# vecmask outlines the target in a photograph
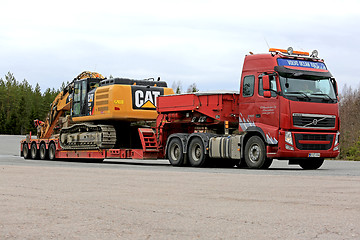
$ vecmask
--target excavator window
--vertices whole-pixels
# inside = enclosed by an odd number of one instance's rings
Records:
[[[81,115],[84,115],[85,113],[85,100],[87,97],[87,82],[85,79],[83,82],[82,80],[81,95]]]
[[[73,103],[72,110],[72,115],[76,117],[77,116],[81,116],[82,110],[82,106],[84,102],[86,93],[86,81],[82,80],[84,81],[81,81],[75,82],[74,89]]]
[[[87,96],[89,91],[99,86],[100,79],[88,79],[90,78],[79,81],[74,82],[73,102],[72,111],[72,116],[76,117],[83,116],[87,115],[88,108],[87,107]]]
[[[72,115],[75,116],[81,115],[80,114],[80,103],[81,97],[80,93],[81,93],[80,89],[81,85],[80,86],[78,82],[76,82],[74,88],[73,104],[72,109]]]
[[[90,89],[93,89],[99,87],[99,83],[93,82],[91,83],[90,84]]]

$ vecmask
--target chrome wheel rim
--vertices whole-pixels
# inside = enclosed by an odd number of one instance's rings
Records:
[[[192,159],[196,162],[200,161],[202,154],[202,150],[200,144],[195,144],[192,150]]]
[[[174,144],[171,148],[171,158],[176,161],[179,160],[181,154],[180,153],[180,146],[178,144]]]
[[[249,159],[253,162],[258,162],[259,160],[260,155],[261,151],[260,147],[257,145],[253,145],[250,147],[249,154]]]

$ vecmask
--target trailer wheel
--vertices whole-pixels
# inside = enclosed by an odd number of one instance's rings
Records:
[[[247,142],[245,146],[245,161],[247,165],[249,168],[258,169],[262,168],[266,161],[265,145],[263,141],[260,137],[256,136],[252,136]]]
[[[299,165],[305,170],[313,170],[317,169],[321,167],[324,161],[324,158],[306,158],[308,159],[304,159],[300,160]]]
[[[205,148],[203,142],[200,138],[196,137],[197,138],[193,138],[190,142],[188,150],[188,156],[190,164],[193,167],[203,167],[207,161],[207,157],[205,153]]]
[[[40,146],[39,150],[40,154],[39,152],[40,158],[41,160],[45,160],[48,159],[48,149],[47,151],[45,143],[41,143]]]
[[[183,166],[184,164],[184,162],[185,156],[183,152],[183,148],[181,140],[178,138],[172,138],[169,143],[169,145],[167,151],[167,155],[172,166]]]
[[[39,159],[39,149],[38,151],[37,146],[35,142],[33,142],[31,146],[31,158],[35,160],[35,159]]]
[[[27,143],[24,143],[23,146],[23,155],[24,159],[29,159],[30,157],[30,153],[29,148]]]
[[[48,150],[48,156],[50,160],[54,160],[55,159],[56,147],[54,143],[55,142],[51,142],[49,145]]]

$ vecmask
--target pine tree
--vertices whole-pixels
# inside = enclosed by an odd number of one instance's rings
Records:
[[[196,83],[194,83],[190,85],[187,90],[187,93],[198,92],[199,90],[196,85]]]
[[[54,89],[47,89],[42,95],[39,83],[34,89],[25,79],[20,83],[16,80],[13,74],[9,72],[5,76],[5,81],[0,77],[0,134],[26,134],[30,131],[34,132],[36,131],[33,120],[36,119],[45,120],[47,114],[49,110],[50,103],[52,102],[59,91]]]

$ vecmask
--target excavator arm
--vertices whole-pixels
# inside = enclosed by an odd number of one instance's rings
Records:
[[[96,78],[105,79],[101,74],[94,72],[85,71],[80,74],[57,95],[52,103],[48,116],[45,122],[37,120],[34,121],[35,125],[38,129],[38,138],[48,139],[53,135],[54,129],[58,123],[60,117],[63,116],[66,111],[70,111],[71,107],[72,100],[71,96],[74,89],[74,81],[83,79],[88,78]]]
[[[58,94],[52,103],[50,109],[49,113],[45,122],[43,122],[36,120],[34,122],[38,129],[38,138],[41,138],[46,139],[50,138],[53,133],[54,129],[58,122],[60,117],[67,111],[71,110],[71,104],[72,100],[70,95],[72,91],[72,88],[73,84],[69,84],[65,89]]]

